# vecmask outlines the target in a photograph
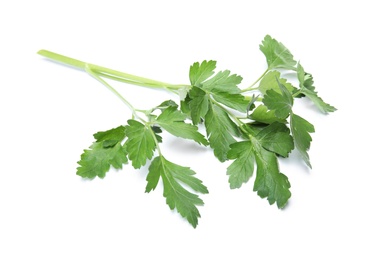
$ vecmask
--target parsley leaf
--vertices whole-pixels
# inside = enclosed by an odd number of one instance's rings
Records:
[[[263,147],[270,151],[280,155],[286,158],[290,152],[294,149],[294,144],[292,136],[290,135],[290,131],[288,127],[284,124],[277,122],[275,122],[265,128],[256,135],[256,138]]]
[[[208,142],[202,134],[198,132],[198,127],[190,124],[185,123],[184,120],[188,117],[180,111],[174,106],[173,106],[164,110],[156,119],[156,123],[160,125],[160,127],[164,129],[173,135],[184,138],[193,140],[200,144],[206,145],[210,144]]]
[[[212,77],[208,79],[208,75],[211,76],[214,74],[214,70],[216,63],[212,61],[204,61],[200,64],[195,62],[190,69],[190,78],[194,78],[190,81],[193,86],[189,93],[191,113],[191,116],[194,124],[200,123],[200,118],[203,118],[207,112],[210,93],[216,101],[241,112],[245,112],[247,108],[249,101],[246,101],[244,96],[240,94],[240,90],[237,86],[242,82],[242,77],[235,74],[231,74],[230,70],[220,71]]]
[[[221,71],[219,72],[211,78],[206,81],[202,84],[202,89],[203,89],[210,92],[224,92],[232,94],[236,94],[240,93],[240,89],[236,86],[241,83],[242,79],[242,77],[235,74],[230,75],[230,71],[228,70],[224,70],[226,71]]]
[[[220,107],[214,104],[210,104],[209,109],[205,117],[205,124],[208,137],[210,144],[214,151],[215,156],[222,162],[227,160],[227,154],[230,145],[236,141],[233,136],[238,136],[239,134],[238,128],[228,115],[227,112]]]
[[[190,80],[192,86],[198,86],[207,79],[214,74],[214,70],[216,67],[216,61],[203,61],[201,64],[197,62],[194,63],[190,68],[189,76]]]
[[[297,150],[299,151],[303,159],[307,165],[311,168],[312,168],[307,151],[309,150],[312,139],[309,133],[313,133],[315,131],[314,126],[307,121],[301,117],[293,113],[292,113],[290,118],[290,122],[291,130]]]
[[[256,174],[256,178],[254,184],[254,189],[261,198],[267,198],[271,206],[276,201],[278,208],[282,208],[286,205],[288,200],[291,196],[290,188],[291,186],[287,178],[284,174],[280,173],[277,159],[274,153],[268,151],[258,146],[255,153],[257,167]]]
[[[81,158],[78,162],[79,166],[76,174],[84,178],[90,178],[92,179],[96,177],[104,178],[111,166],[117,169],[121,169],[123,164],[128,163],[127,154],[125,147],[121,145],[121,141],[125,138],[125,129],[122,125],[118,127],[104,132],[99,132],[94,135],[96,141],[89,147],[90,149],[85,150],[81,156]]]
[[[263,123],[266,124],[270,124],[274,122],[279,122],[283,123],[287,121],[286,120],[275,116],[275,112],[274,110],[270,110],[264,105],[259,105],[259,106],[255,108],[255,109],[248,117],[248,118],[256,121],[257,122]]]
[[[230,149],[228,152],[228,159],[236,159],[227,169],[227,174],[229,176],[230,189],[239,188],[243,185],[242,184],[247,182],[253,174],[255,161],[255,156],[253,146],[250,141],[244,141],[240,142],[237,142],[230,145]]]
[[[205,91],[197,87],[192,87],[188,95],[190,99],[189,104],[188,102],[190,109],[190,113],[193,124],[197,125],[201,120],[201,118],[204,118],[209,108],[209,104],[210,102],[208,96]]]
[[[226,106],[236,110],[240,112],[246,112],[248,107],[249,101],[245,100],[244,96],[240,94],[232,94],[225,92],[214,92],[216,93],[212,93],[213,98],[218,102]]]
[[[284,45],[268,35],[266,35],[263,40],[261,46],[260,44],[260,49],[263,53],[265,55],[269,70],[276,69],[289,69],[294,70],[294,66],[296,65],[296,61],[293,59],[293,55],[291,53]]]
[[[290,115],[291,132],[294,139],[295,146],[300,153],[303,159],[307,165],[311,168],[309,157],[307,153],[310,147],[312,137],[308,134],[314,132],[314,127],[309,122],[297,115],[292,112],[293,98],[290,92],[278,81],[281,94],[272,89],[267,91],[264,97],[263,102],[268,108],[274,110],[277,117],[282,118],[288,117]]]
[[[242,77],[235,74],[231,74],[230,70],[221,71],[213,76],[215,65],[209,67],[209,74],[201,68],[208,68],[209,62],[204,61],[200,64],[196,62],[190,69],[190,78],[198,78],[199,80],[191,80],[192,83],[200,82],[196,84],[190,89],[188,96],[188,103],[190,110],[190,115],[194,125],[201,122],[201,119],[205,120],[205,124],[208,138],[215,155],[221,161],[227,160],[227,154],[230,144],[236,141],[233,136],[239,136],[239,131],[237,126],[232,120],[225,110],[224,105],[241,112],[247,112],[247,108],[249,103],[242,94],[238,86],[242,81]],[[201,76],[203,70],[204,77]],[[208,78],[208,75],[213,77]],[[204,78],[204,81],[199,79]]]
[[[287,118],[290,113],[292,109],[293,103],[293,98],[291,94],[283,84],[281,84],[278,80],[278,85],[280,89],[281,93],[279,93],[273,89],[268,90],[265,95],[263,101],[264,105],[266,105],[269,109],[274,110],[275,110],[275,116],[279,117],[280,118]]]
[[[172,210],[176,208],[182,217],[186,218],[191,225],[195,228],[197,225],[200,214],[196,206],[200,206],[204,204],[202,200],[196,194],[192,193],[183,187],[182,184],[188,186],[194,190],[204,194],[209,192],[200,180],[194,177],[195,173],[190,168],[181,166],[173,163],[158,155],[158,157],[154,158],[149,168],[149,173],[147,177],[147,181],[146,192],[149,192],[155,189],[161,176],[163,183],[164,190],[163,194],[166,199],[166,202]]]
[[[229,177],[230,188],[240,188],[243,183],[246,183],[253,174],[256,162],[256,177],[253,190],[256,191],[261,198],[267,197],[270,204],[277,202],[278,208],[283,208],[286,204],[291,195],[289,188],[291,187],[287,177],[283,174],[279,172],[277,157],[274,153],[263,148],[261,141],[261,134],[258,139],[254,136],[247,141],[237,142],[232,144],[228,153],[228,157],[235,160],[227,169],[227,174]]]
[[[151,131],[153,131],[152,129],[135,120],[128,120],[128,126],[126,126],[126,134],[128,138],[125,143],[129,158],[132,162],[133,167],[137,169],[146,164],[147,159],[152,159],[154,151],[156,147],[156,144]]]
[[[125,137],[125,127],[123,126],[119,126],[119,127],[103,132],[98,132],[94,134],[94,138],[96,139],[96,142],[103,142],[103,147],[106,148],[111,147],[122,141]]]
[[[281,84],[287,88],[289,92],[294,93],[298,90],[290,83],[286,81],[288,80],[281,78],[281,75],[279,71],[275,71],[271,71],[267,72],[260,82],[259,86],[259,90],[262,94],[266,94],[266,91],[272,89],[279,93],[281,93],[277,80],[278,79]]]
[[[154,108],[157,109],[161,109],[159,110],[163,111],[168,108],[171,107],[176,107],[177,109],[178,105],[179,104],[174,103],[176,102],[172,100],[166,100],[156,107]]]
[[[330,112],[332,112],[336,111],[336,108],[326,103],[318,96],[314,86],[312,85],[314,84],[313,77],[311,74],[305,72],[303,67],[299,63],[297,67],[297,74],[300,85],[300,87],[301,93],[308,97],[317,107],[320,111],[326,114]]]

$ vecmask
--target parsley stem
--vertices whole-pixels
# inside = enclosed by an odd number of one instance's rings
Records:
[[[137,83],[139,83],[135,85],[141,85],[146,87],[157,88],[175,89],[179,89],[181,85],[175,85],[163,82],[150,79],[126,73],[111,69],[96,65],[90,63],[90,67],[95,71],[100,72],[103,76],[107,77],[107,76],[111,77],[111,78],[119,81],[124,80],[132,81],[131,84]]]
[[[48,51],[49,50],[41,50],[37,52],[39,53],[38,54],[48,58],[55,61],[80,69],[85,70],[86,63],[79,60],[68,57],[63,55]]]
[[[153,88],[165,88],[162,86],[152,84],[148,84],[143,82],[135,81],[130,79],[122,78],[112,75],[104,73],[100,71],[96,71],[95,69],[95,73],[100,76],[103,77],[113,80],[117,81],[134,85],[143,86]]]
[[[154,88],[163,88],[173,92],[182,88],[189,87],[191,86],[180,84],[176,85],[154,80],[147,78],[134,75],[122,72],[104,67],[93,64],[88,63],[75,59],[56,53],[46,50],[39,50],[38,54],[55,61],[77,68],[82,70],[86,70],[86,66],[88,65],[91,71],[98,75],[114,80],[126,83],[145,87]]]
[[[267,74],[268,71],[269,73],[269,69],[270,68],[266,69],[264,73],[254,82],[247,88],[241,90],[241,94],[242,93],[250,91],[257,89],[257,87],[253,87]]]
[[[302,90],[300,89],[291,95],[294,97],[298,97],[297,96],[302,93]]]
[[[178,91],[177,88],[170,89],[170,88],[163,86],[152,84],[141,82],[131,80],[115,76],[100,72],[101,71],[95,71],[96,74],[102,77],[125,83],[134,85],[156,89],[165,89],[168,91],[178,95]],[[176,86],[180,86],[180,88],[187,85],[174,85]]]
[[[126,99],[115,89],[103,79],[98,75],[91,69],[89,64],[87,64],[86,63],[85,70],[88,74],[92,76],[105,86],[113,93],[119,98],[121,99],[121,101],[125,103],[131,110],[133,115],[137,117],[138,117],[136,114],[136,110],[127,99]]]

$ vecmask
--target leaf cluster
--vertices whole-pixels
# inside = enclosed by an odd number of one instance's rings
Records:
[[[311,135],[315,130],[313,125],[294,111],[294,99],[299,98],[309,98],[321,112],[327,114],[337,109],[323,101],[316,91],[312,74],[305,72],[300,63],[296,61],[290,51],[281,43],[267,34],[260,45],[260,51],[266,56],[267,70],[256,83],[248,88],[240,88],[242,77],[228,70],[216,71],[217,62],[212,60],[192,63],[189,72],[189,84],[179,105],[172,100],[168,100],[146,112],[146,120],[133,111],[134,117],[125,124],[107,131],[99,132],[94,135],[95,141],[81,156],[76,174],[85,178],[104,178],[110,167],[121,169],[123,164],[130,162],[136,170],[150,162],[145,191],[150,192],[156,188],[160,181],[163,185],[163,194],[170,209],[176,209],[193,227],[197,226],[200,215],[197,207],[204,204],[199,195],[208,193],[207,187],[196,177],[196,173],[188,167],[178,165],[166,159],[162,153],[159,145],[162,141],[162,132],[166,131],[179,138],[189,139],[212,149],[215,156],[220,162],[231,161],[226,171],[230,188],[241,188],[251,177],[255,178],[253,189],[262,198],[267,198],[270,205],[276,203],[278,208],[284,208],[291,196],[290,183],[286,175],[281,172],[278,162],[279,158],[287,158],[295,148],[307,166],[312,167],[308,153],[312,139]],[[296,74],[299,85],[294,87],[281,73],[285,70]],[[206,133],[199,133],[199,125],[203,125]]]
[[[117,169],[121,168],[123,163],[127,163],[129,159],[132,165],[135,169],[139,169],[146,164],[148,160],[152,160],[147,178],[147,185],[145,191],[149,192],[155,189],[161,177],[164,189],[164,196],[170,209],[175,209],[190,222],[193,227],[196,227],[200,215],[196,205],[203,205],[203,202],[198,195],[185,188],[188,187],[195,191],[204,194],[209,192],[200,180],[194,177],[195,172],[189,168],[178,165],[169,161],[162,155],[160,149],[157,156],[155,156],[155,150],[159,148],[158,144],[162,142],[162,138],[160,135],[164,130],[175,136],[193,140],[202,145],[208,145],[208,142],[202,134],[198,132],[198,127],[185,122],[187,116],[178,110],[175,102],[169,102],[165,108],[166,101],[155,109],[163,110],[158,116],[151,115],[152,120],[148,122],[132,119],[128,120],[127,124],[107,131],[94,134],[96,140],[90,147],[90,149],[84,151],[78,164],[77,174],[86,178],[93,178],[98,177],[103,178],[111,166]]]

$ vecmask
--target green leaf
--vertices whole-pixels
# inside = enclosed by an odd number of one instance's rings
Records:
[[[237,110],[241,112],[246,112],[247,108],[249,102],[245,100],[244,96],[240,94],[240,90],[237,85],[242,81],[242,77],[235,74],[231,75],[229,70],[219,72],[209,79],[212,74],[216,64],[202,63],[203,64],[196,63],[191,67],[190,74],[191,79],[191,74],[198,77],[190,82],[195,86],[191,88],[186,99],[189,105],[190,114],[193,124],[197,124],[200,123],[201,119],[205,117],[209,107],[211,95],[218,102],[226,106]],[[187,111],[189,110],[183,107],[183,111]],[[196,84],[197,81],[200,84]]]
[[[290,131],[288,127],[284,124],[277,122],[275,122],[268,126],[258,133],[255,137],[260,143],[263,147],[270,151],[278,154],[286,158],[290,152],[294,149],[294,144],[292,136],[290,135]]]
[[[77,169],[77,175],[78,175],[84,178],[94,178],[97,176],[103,179],[109,170],[111,165],[112,166],[117,169],[121,169],[123,164],[128,163],[126,148],[120,144],[126,136],[124,126],[120,126],[106,131],[101,131],[94,134],[95,142],[89,147],[90,149],[85,150],[81,156],[81,158],[78,162],[79,166]]]
[[[147,159],[152,159],[156,145],[155,141],[153,138],[152,129],[135,120],[128,120],[128,126],[126,126],[126,134],[128,138],[125,143],[129,156],[128,156],[132,163],[133,167],[137,169],[146,164]]]
[[[175,136],[193,140],[200,144],[206,145],[210,144],[208,142],[202,134],[198,132],[198,127],[184,122],[187,116],[180,111],[175,107],[170,107],[166,109],[157,117],[156,122],[158,124],[164,129],[170,133]]]
[[[156,107],[156,108],[161,110],[162,111],[169,107],[178,107],[178,103],[177,105],[173,100],[166,100]]]
[[[301,90],[302,95],[303,94],[311,100],[317,107],[321,112],[327,114],[327,113],[336,111],[337,109],[331,105],[324,102],[317,94],[317,92],[312,91],[308,89],[305,88]]]
[[[106,141],[102,141],[100,142],[94,142],[90,147],[90,149],[84,151],[79,162],[78,161],[79,166],[77,169],[77,175],[78,175],[84,178],[90,178],[92,179],[96,177],[104,178],[106,174],[109,170],[111,165],[112,166],[117,169],[121,169],[123,164],[128,162],[126,150],[119,142],[113,146],[109,147],[104,147],[103,143]]]
[[[103,144],[104,148],[111,147],[122,141],[125,137],[125,127],[123,126],[119,126],[119,127],[111,129],[107,131],[102,132],[98,132],[94,134],[94,138],[95,138],[97,142],[103,142]]]
[[[230,118],[225,110],[214,104],[211,104],[207,113],[205,117],[205,124],[208,138],[211,146],[214,151],[215,156],[222,162],[227,161],[227,153],[230,147],[230,145],[236,141],[232,135],[238,136],[239,134],[238,128],[235,124]]]
[[[241,142],[237,142],[230,145],[230,149],[227,155],[229,159],[236,159],[227,169],[227,175],[229,175],[230,189],[239,188],[250,179],[254,172],[255,156],[252,143],[249,141],[243,141]]]
[[[280,73],[281,72],[273,70],[275,71],[269,71],[262,79],[259,84],[259,90],[262,94],[266,94],[266,91],[272,89],[276,92],[281,93],[277,80],[278,79],[281,84],[286,87],[289,92],[294,94],[297,90],[291,83],[287,82],[287,80],[283,78],[282,79]]]
[[[260,105],[249,115],[249,119],[251,119],[261,123],[268,124],[275,122],[285,123],[287,121],[286,120],[275,116],[275,112],[274,110],[270,110],[264,105]]]
[[[180,110],[184,113],[190,118],[191,118],[191,110],[189,105],[191,101],[191,99],[188,93],[187,93],[186,97],[182,100],[180,100]],[[193,88],[194,88],[196,87],[192,87],[190,90]]]
[[[193,86],[200,86],[201,83],[208,79],[208,78],[214,74],[214,70],[216,67],[216,61],[211,61],[213,60],[207,61],[206,60],[201,63],[195,62],[190,68],[189,76],[192,87]]]
[[[293,56],[289,50],[280,42],[279,42],[270,36],[266,35],[260,46],[260,49],[263,53],[265,55],[269,70],[276,69],[282,69],[280,68],[289,69],[293,69],[296,64],[296,62],[293,58]]]
[[[290,122],[291,132],[293,136],[295,144],[295,146],[300,153],[303,159],[307,165],[311,168],[312,168],[307,151],[309,150],[312,139],[309,133],[313,133],[315,131],[314,126],[307,121],[301,117],[297,115],[292,113],[290,118]]]
[[[257,168],[256,173],[256,177],[254,185],[254,189],[261,198],[267,197],[267,199],[270,205],[277,203],[278,208],[282,208],[286,205],[288,200],[291,196],[290,188],[291,186],[287,178],[284,174],[280,173],[277,159],[275,154],[266,150],[262,148],[257,147],[255,155],[256,155],[256,162]]]
[[[101,131],[94,134],[94,138],[95,138],[97,142],[107,141],[110,140],[114,140],[118,142],[122,141],[125,137],[125,127],[123,126],[119,126],[119,127],[111,129],[107,131]]]
[[[224,92],[232,94],[238,94],[242,91],[236,86],[241,83],[242,79],[242,77],[235,74],[230,75],[230,71],[228,70],[224,70],[226,71],[221,71],[219,72],[211,78],[203,83],[202,85],[202,89],[211,92]]]
[[[193,124],[196,125],[201,122],[201,118],[204,118],[207,112],[208,112],[209,104],[209,98],[206,93],[206,92],[201,89],[197,87],[192,87],[188,95],[190,99],[189,105],[190,109],[190,113]]]
[[[246,113],[245,112],[247,111],[247,106],[248,108],[249,101],[245,100],[244,96],[240,94],[232,94],[224,92],[219,92],[215,93],[212,93],[213,98],[218,102],[226,106],[234,109],[240,112]]]
[[[175,207],[182,217],[186,218],[191,225],[195,228],[197,225],[200,214],[196,206],[203,205],[203,201],[196,194],[192,193],[183,187],[182,185],[187,186],[200,193],[208,193],[207,189],[200,180],[193,176],[196,173],[189,168],[172,163],[161,156],[158,157],[154,158],[149,168],[149,173],[147,177],[147,181],[146,192],[150,192],[151,190],[155,189],[161,176],[163,183],[164,190],[163,194],[166,199],[166,202],[172,211]]]
[[[278,84],[281,91],[281,93],[276,92],[275,90],[271,89],[266,92],[266,94],[263,99],[263,103],[270,109],[275,111],[275,116],[279,117],[280,118],[286,118],[291,112],[293,104],[293,98],[291,94],[283,84],[281,84],[278,80]]]
[[[248,140],[251,137],[255,136],[266,127],[269,125],[257,122],[253,122],[251,123],[244,124],[240,127],[243,128],[245,132],[243,134],[242,132],[241,138]]]
[[[301,93],[303,94],[311,100],[317,107],[321,112],[327,114],[327,113],[336,111],[337,109],[331,105],[325,102],[320,98],[315,90],[314,84],[313,77],[310,73],[305,73],[304,69],[299,63],[297,67],[297,71],[298,79],[299,80]]]

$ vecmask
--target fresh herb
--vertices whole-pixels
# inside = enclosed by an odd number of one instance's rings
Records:
[[[92,179],[96,177],[103,178],[111,167],[119,169],[130,160],[134,169],[140,169],[151,159],[145,192],[155,190],[161,178],[164,190],[163,194],[171,210],[176,209],[193,227],[197,226],[200,215],[197,207],[205,204],[198,194],[207,194],[208,190],[189,167],[181,166],[167,160],[163,155],[159,145],[162,141],[162,132],[166,131],[177,137],[188,139],[213,149],[214,154],[221,163],[232,159],[231,165],[227,168],[228,181],[231,189],[239,188],[255,174],[254,190],[262,198],[266,198],[270,204],[276,203],[279,208],[284,208],[291,196],[289,179],[279,170],[278,157],[286,158],[292,150],[297,149],[305,163],[311,168],[308,152],[312,140],[310,133],[314,133],[314,126],[305,119],[295,113],[293,106],[295,98],[309,98],[323,114],[333,112],[337,109],[326,103],[317,95],[312,75],[306,72],[299,62],[295,61],[290,51],[281,43],[268,35],[263,39],[260,49],[266,57],[267,69],[252,85],[246,88],[239,88],[242,77],[227,70],[216,72],[216,61],[195,62],[190,68],[189,75],[190,83],[175,85],[129,74],[84,62],[45,50],[38,51],[41,56],[84,70],[103,84],[123,101],[131,110],[132,118],[122,125],[112,129],[94,134],[95,142],[82,154],[78,163],[77,174],[82,177]],[[166,100],[159,105],[148,110],[137,109],[108,83],[105,78],[135,85],[166,90],[179,96],[179,106],[174,100]],[[295,74],[299,82],[299,86],[294,86],[281,76],[283,71],[290,71]],[[199,132],[198,125],[203,125],[206,131],[204,135]]]

